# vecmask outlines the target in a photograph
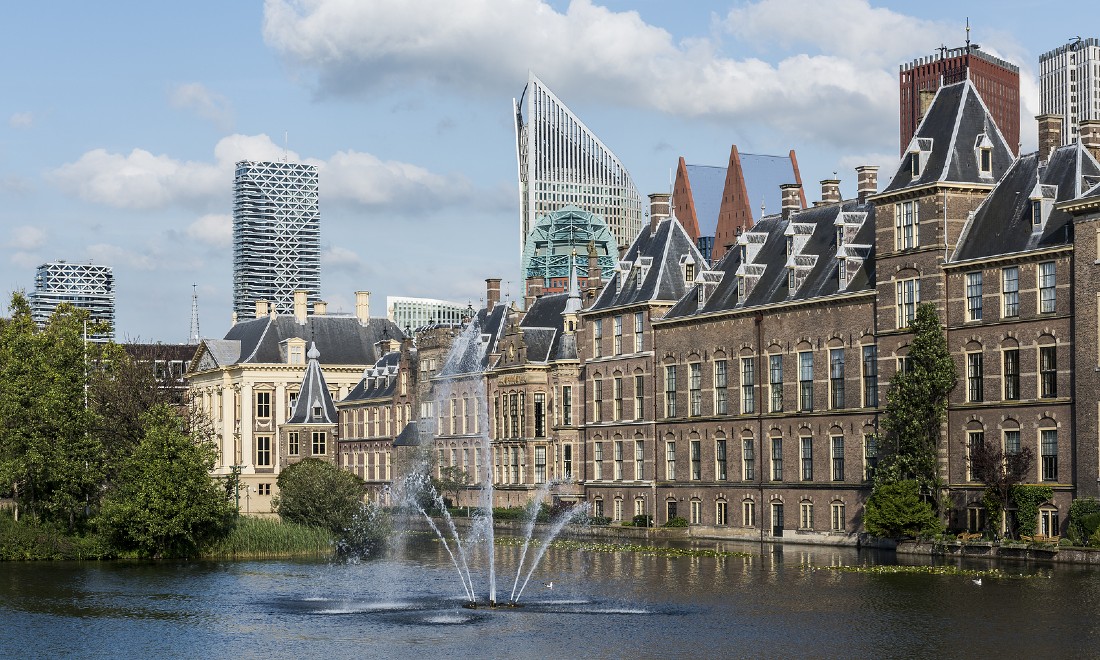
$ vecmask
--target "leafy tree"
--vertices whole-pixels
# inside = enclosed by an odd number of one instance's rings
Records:
[[[921,497],[919,484],[914,480],[906,480],[895,483],[883,484],[876,487],[865,507],[864,516],[864,527],[871,534],[878,537],[895,539],[932,536],[942,531],[943,525],[929,503]]]
[[[458,497],[461,490],[471,482],[470,475],[460,467],[456,465],[444,466],[439,469],[440,477],[437,479],[433,478],[432,481],[437,492],[452,494],[451,505],[457,504]]]
[[[899,371],[892,380],[887,395],[887,402],[882,422],[884,437],[879,449],[880,459],[875,475],[876,485],[913,480],[921,497],[937,506],[942,483],[938,466],[938,451],[941,435],[941,426],[946,416],[948,397],[957,381],[954,362],[947,347],[946,338],[934,304],[925,303],[918,306],[910,328],[914,334],[907,356],[907,369]]]
[[[283,470],[277,478],[279,493],[273,500],[273,509],[286,521],[325,528],[340,536],[353,525],[362,508],[363,482],[358,476],[338,468],[332,463],[314,458],[307,458]]]
[[[1014,485],[1011,490],[1011,501],[1016,505],[1018,530],[1020,535],[1035,535],[1038,524],[1039,508],[1041,504],[1050,500],[1053,496],[1053,490],[1050,486],[1028,485]]]
[[[1096,498],[1076,498],[1070,505],[1069,512],[1068,535],[1075,545],[1083,545],[1089,542],[1092,536],[1100,526],[1100,501]]]
[[[983,442],[969,448],[968,460],[971,474],[987,487],[983,500],[988,513],[988,526],[993,529],[999,529],[1003,514],[1010,501],[1013,488],[1024,481],[1034,463],[1034,455],[1030,447],[1023,447],[1016,453],[1005,453],[998,444]],[[1010,536],[1014,535],[1014,530],[1007,530]]]
[[[192,438],[185,432],[180,415],[165,404],[156,406],[143,416],[143,435],[134,450],[122,463],[116,483],[106,494],[98,521],[101,529],[119,548],[136,550],[144,557],[189,557],[204,544],[228,532],[234,510],[221,487],[209,476],[217,458],[217,447],[207,438]]]

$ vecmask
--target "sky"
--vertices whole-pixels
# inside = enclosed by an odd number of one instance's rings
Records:
[[[370,290],[372,316],[385,315],[385,296],[419,296],[480,304],[488,276],[504,278],[505,295],[519,296],[519,207],[513,105],[532,70],[621,159],[643,194],[668,191],[676,161],[725,166],[732,144],[747,153],[784,154],[795,148],[808,199],[817,199],[819,180],[838,176],[846,196],[854,195],[856,165],[896,168],[898,149],[898,65],[965,42],[968,17],[973,43],[1021,66],[1023,150],[1035,150],[1038,55],[1084,34],[1080,26],[1100,26],[1100,3],[1060,3],[1057,12],[1037,1],[891,2],[800,0],[717,1],[617,0],[304,0],[156,2],[121,0],[98,3],[60,1],[8,3],[0,24],[0,196],[0,294],[32,289],[36,266],[55,259],[111,265],[116,279],[116,340],[185,342],[190,329],[192,285],[197,285],[202,337],[222,337],[230,326],[232,294],[232,180],[235,161],[289,159],[319,166],[322,256],[321,295],[332,311],[354,311],[354,291]]]

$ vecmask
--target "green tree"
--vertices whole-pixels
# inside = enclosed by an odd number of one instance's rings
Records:
[[[234,511],[222,488],[209,474],[217,459],[217,448],[207,437],[192,438],[185,432],[184,421],[177,412],[162,403],[143,415],[143,436],[122,465],[116,482],[106,493],[98,521],[101,529],[119,548],[136,550],[145,557],[185,557],[193,554],[206,543],[223,536],[229,529]]]
[[[459,466],[453,465],[451,466],[444,466],[439,469],[440,476],[438,479],[432,478],[432,484],[438,493],[452,495],[450,506],[456,506],[460,491],[464,488],[471,482],[470,475]]]
[[[363,482],[358,476],[338,468],[329,462],[314,458],[308,458],[284,469],[277,478],[279,493],[273,500],[273,508],[284,521],[326,528],[340,537],[353,525],[362,508]]]
[[[875,475],[876,486],[912,480],[917,484],[919,495],[938,509],[942,482],[938,466],[938,452],[941,439],[941,427],[946,416],[948,396],[957,383],[955,365],[948,349],[945,335],[934,304],[926,303],[918,306],[915,317],[910,326],[913,336],[906,359],[906,368],[898,372],[890,383],[882,424],[883,440],[879,445],[880,459]]]
[[[942,531],[943,525],[929,503],[921,497],[918,483],[914,480],[905,480],[877,486],[866,504],[864,514],[864,527],[872,535],[883,538],[899,539],[931,536]]]

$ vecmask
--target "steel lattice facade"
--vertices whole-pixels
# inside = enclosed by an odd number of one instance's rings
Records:
[[[233,280],[234,310],[241,319],[254,316],[256,300],[267,300],[274,310],[281,314],[293,314],[293,295],[296,290],[307,291],[310,306],[320,298],[320,240],[318,175],[316,166],[284,162],[239,161],[236,165],[234,184],[234,211],[233,216],[234,266]]]
[[[520,250],[522,255],[527,236],[538,218],[570,205],[598,214],[604,219],[619,245],[630,244],[643,226],[643,206],[641,198],[628,172],[615,155],[532,73],[520,99],[514,102],[521,215]]]
[[[113,339],[115,323],[115,304],[113,271],[110,266],[91,264],[82,264],[60,261],[43,264],[37,268],[35,279],[35,290],[31,298],[32,318],[41,327],[46,324],[58,305],[67,303],[89,312],[90,320],[108,323],[110,331],[94,335],[94,339]]]

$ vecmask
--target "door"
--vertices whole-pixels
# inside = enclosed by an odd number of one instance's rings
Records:
[[[772,521],[772,535],[778,537],[782,537],[784,528],[783,517],[783,503],[773,503],[771,507]]]

